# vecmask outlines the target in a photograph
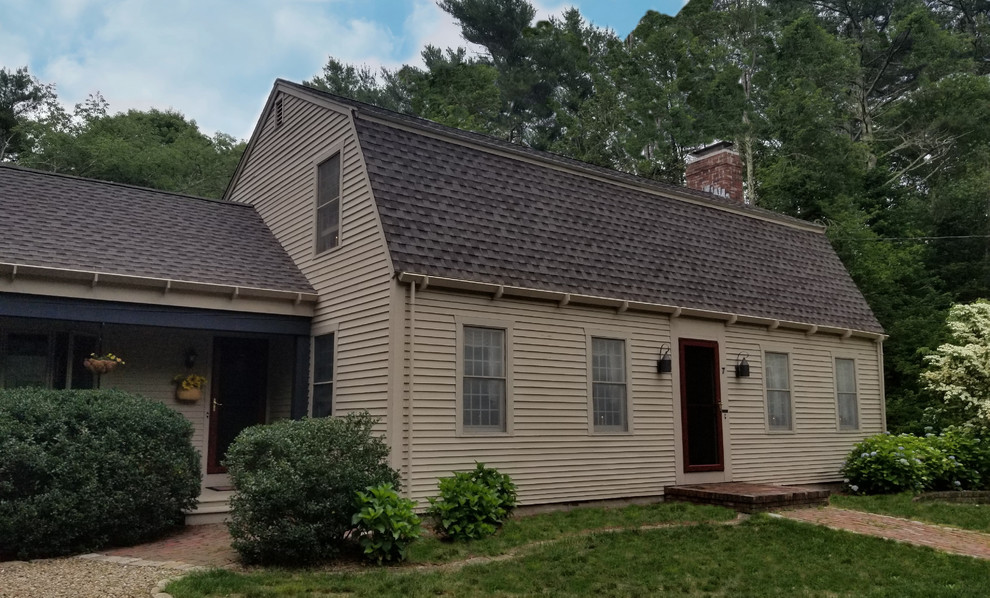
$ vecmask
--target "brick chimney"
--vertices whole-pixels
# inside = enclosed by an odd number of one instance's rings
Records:
[[[696,151],[688,155],[685,176],[687,188],[708,192],[744,204],[742,163],[738,153],[731,142],[719,142]]]

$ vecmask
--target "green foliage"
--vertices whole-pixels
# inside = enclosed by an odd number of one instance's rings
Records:
[[[237,437],[228,451],[225,463],[237,492],[231,500],[231,519],[229,526],[233,540],[232,545],[246,562],[296,564],[326,561],[339,553],[356,511],[354,498],[359,491],[382,484],[399,485],[399,475],[387,464],[388,448],[383,439],[372,434],[375,420],[365,413],[341,417],[289,420],[248,428]]]
[[[952,428],[937,435],[929,433],[922,437],[906,434],[895,435],[883,434],[868,438],[856,445],[848,457],[842,472],[851,491],[858,494],[886,494],[906,491],[919,492],[924,490],[973,489],[985,486],[990,477],[990,451],[970,429]]]
[[[473,471],[455,472],[453,477],[439,479],[439,496],[430,498],[429,514],[436,520],[440,534],[455,540],[472,540],[494,534],[516,504],[515,487],[508,476],[478,463]]]
[[[502,513],[500,520],[504,520],[518,504],[517,498],[516,487],[508,474],[503,474],[496,469],[487,467],[482,463],[476,463],[476,468],[470,472],[473,480],[485,486],[494,490]]]
[[[179,414],[162,404],[114,390],[65,390],[24,389],[0,390],[0,508],[0,559],[47,557],[94,550],[110,545],[129,545],[153,538],[184,521],[183,511],[194,506],[200,490],[200,458],[191,443],[192,425]]]
[[[33,119],[43,118],[54,105],[55,96],[54,85],[41,83],[37,78],[29,74],[28,68],[24,67],[13,70],[0,67],[0,162],[16,158],[30,145],[30,139],[25,135],[24,124]]]
[[[337,572],[264,570],[240,573],[227,570],[195,572],[171,583],[165,590],[177,598],[248,596],[259,598],[286,596],[351,596],[361,598],[556,596],[579,597],[652,596],[699,598],[703,596],[762,597],[825,597],[923,598],[984,595],[990,570],[988,560],[950,554],[911,544],[839,531],[795,521],[758,515],[736,525],[680,525],[663,529],[581,534],[576,537],[557,538],[507,559],[461,567]]]
[[[357,504],[360,509],[352,518],[366,557],[381,564],[385,561],[401,561],[406,560],[409,546],[420,536],[420,519],[414,512],[415,502],[402,498],[389,483],[367,488],[367,493],[357,492]]]

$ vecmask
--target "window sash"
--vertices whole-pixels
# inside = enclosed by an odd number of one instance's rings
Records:
[[[463,331],[462,366],[463,370],[462,385],[462,424],[464,429],[472,431],[491,432],[503,432],[506,428],[505,412],[507,387],[506,378],[506,331],[502,329],[468,326],[464,326]]]
[[[768,425],[771,430],[792,430],[791,395],[789,381],[789,356],[785,353],[775,353],[767,352],[765,356],[765,380],[767,396],[767,409]]]
[[[835,369],[839,426],[840,430],[855,430],[859,428],[858,415],[858,403],[856,389],[855,364],[853,359],[837,358],[835,362]]]
[[[313,366],[313,400],[312,417],[324,417],[332,414],[334,378],[334,363],[335,335],[331,333],[314,337]]]
[[[339,153],[319,164],[317,168],[317,183],[316,246],[317,254],[339,245],[340,217],[340,194],[341,190],[340,171],[341,158]]]
[[[592,416],[594,430],[599,432],[614,431],[624,431],[628,430],[625,340],[592,337]]]

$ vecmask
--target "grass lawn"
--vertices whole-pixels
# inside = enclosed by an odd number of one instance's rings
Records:
[[[829,501],[832,506],[881,514],[903,517],[915,520],[990,533],[990,505],[986,505],[932,501],[912,501],[913,495],[909,493],[888,495],[854,496],[833,495]]]
[[[764,516],[756,516],[741,524],[730,526],[713,524],[558,536],[559,540],[523,547],[507,559],[455,567],[367,567],[355,572],[334,573],[309,570],[265,570],[243,574],[219,570],[193,574],[169,585],[165,590],[177,598],[220,597],[256,598],[282,596],[453,596],[718,596],[735,597],[794,596],[850,596],[905,597],[973,596],[990,594],[990,562],[939,553],[935,551]],[[554,525],[543,521],[537,529],[552,529]],[[492,552],[504,551],[489,543]]]

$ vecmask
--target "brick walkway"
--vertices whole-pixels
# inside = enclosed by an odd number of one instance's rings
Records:
[[[942,551],[985,559],[990,559],[990,534],[923,523],[902,518],[843,509],[828,507],[782,511],[779,515],[789,519],[822,525],[830,528],[879,537],[912,544],[930,547]]]
[[[237,563],[237,554],[230,546],[231,539],[225,523],[204,525],[187,526],[179,530],[174,534],[152,543],[103,551],[99,554],[117,557],[136,558],[148,561],[167,562],[209,567],[227,567]]]

